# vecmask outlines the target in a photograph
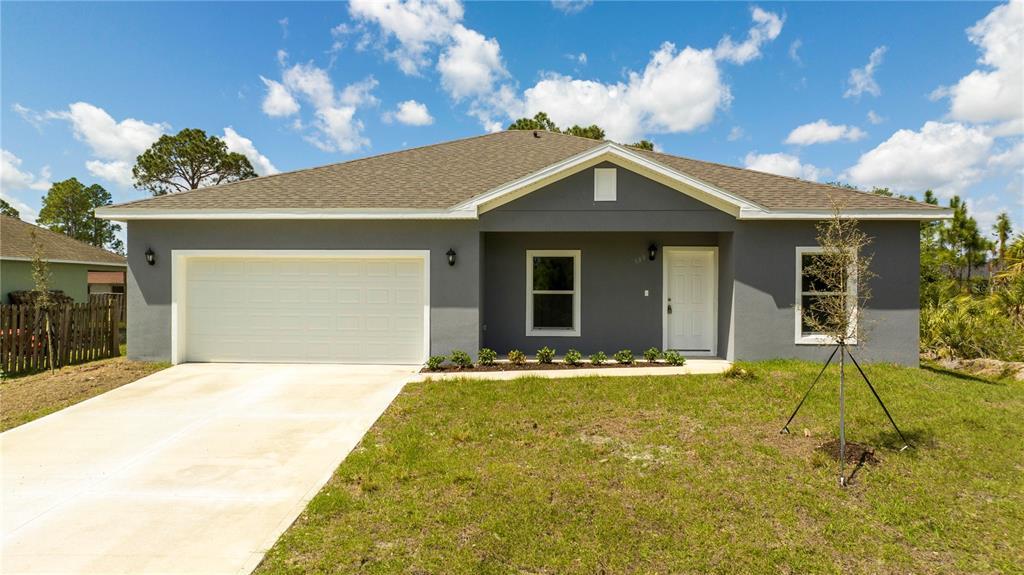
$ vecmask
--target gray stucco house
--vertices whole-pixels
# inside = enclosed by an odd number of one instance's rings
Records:
[[[834,200],[873,237],[875,279],[870,309],[861,311],[870,332],[858,343],[865,359],[918,365],[919,222],[948,217],[948,209],[550,132],[507,131],[98,209],[99,217],[128,222],[129,357],[175,361],[421,362],[429,355],[490,347],[502,354],[515,347],[530,353],[546,345],[558,350],[679,349],[685,355],[749,360],[780,357],[823,359],[822,339],[800,325],[799,306],[815,295],[800,280],[800,265],[815,250],[815,223],[831,214]]]

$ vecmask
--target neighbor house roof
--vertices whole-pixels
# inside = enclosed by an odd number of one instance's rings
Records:
[[[0,215],[0,259],[11,260],[32,260],[35,250],[32,237],[33,230],[42,250],[42,255],[47,261],[57,263],[77,263],[122,266],[127,265],[125,257],[85,243],[48,229],[33,225],[16,218]]]
[[[627,148],[613,143],[548,132],[512,130],[415,148],[344,162],[135,201],[98,210],[97,215],[113,219],[131,219],[149,214],[173,217],[175,213],[244,213],[355,211],[371,216],[376,212],[383,216],[404,211],[410,218],[419,213],[442,213],[456,209],[464,216],[477,199],[491,198],[494,194],[547,173],[556,178],[558,169],[578,168],[583,159],[592,163],[606,159],[645,166],[667,177],[701,189],[750,214],[784,214],[804,211],[827,212],[836,204],[847,210],[907,214],[911,217],[943,216],[946,210],[931,205],[666,154]]]

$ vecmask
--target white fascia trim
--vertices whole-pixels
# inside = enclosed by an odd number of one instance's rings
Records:
[[[560,173],[570,171],[581,165],[606,159],[612,160],[617,159],[629,163],[633,163],[680,183],[703,192],[723,202],[736,208],[737,212],[744,210],[763,210],[764,208],[718,188],[668,167],[612,142],[606,142],[601,145],[577,155],[549,166],[522,178],[498,187],[454,206],[453,210],[471,210],[488,211],[484,206],[544,180],[555,177]]]
[[[119,221],[144,220],[469,220],[478,218],[475,210],[360,210],[314,209],[272,210],[226,210],[220,209],[198,210],[180,210],[99,208],[94,211],[97,218]]]
[[[122,267],[127,267],[127,263],[110,263],[94,261],[74,260],[50,259],[43,259],[46,263],[69,264],[90,265],[99,266]],[[11,257],[5,256],[0,258],[0,260],[7,261],[18,261],[31,262],[33,258],[23,257]]]
[[[883,210],[845,210],[841,212],[841,217],[863,220],[901,220],[926,221],[951,219],[953,215],[952,210],[907,211],[882,209]],[[830,210],[771,211],[751,210],[741,210],[738,220],[821,220],[833,217],[834,212]]]

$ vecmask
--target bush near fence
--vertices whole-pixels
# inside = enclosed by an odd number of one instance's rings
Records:
[[[89,303],[65,303],[53,305],[47,310],[28,304],[0,305],[0,372],[9,375],[36,371],[49,368],[50,356],[46,331],[46,314],[49,314],[51,329],[49,341],[53,347],[53,368],[72,364],[118,356],[121,341],[120,326],[122,320],[123,296],[112,296],[104,298],[91,298]]]

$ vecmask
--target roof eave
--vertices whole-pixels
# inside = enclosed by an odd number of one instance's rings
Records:
[[[100,208],[95,211],[96,217],[103,219],[119,221],[150,220],[458,220],[477,219],[476,210],[451,210],[369,209],[358,210],[346,209],[252,209],[246,210],[224,209],[187,209],[120,208],[116,207]]]
[[[844,210],[840,211],[840,217],[860,220],[921,221],[930,221],[951,219],[953,215],[953,210],[944,208],[936,209],[895,209],[884,208],[880,209],[860,209]],[[836,213],[830,209],[816,209],[812,210],[742,210],[738,219],[743,220],[822,220],[831,218]]]

